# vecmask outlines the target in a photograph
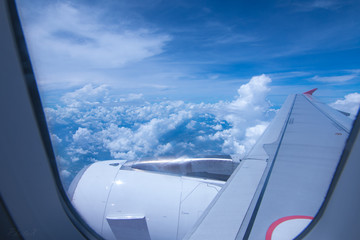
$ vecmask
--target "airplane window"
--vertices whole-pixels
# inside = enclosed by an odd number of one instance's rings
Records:
[[[255,214],[243,217],[247,226],[235,233],[245,238],[258,239],[251,231],[260,227],[257,219],[270,215],[265,206],[276,206],[279,188],[291,188],[296,195],[303,207],[285,209],[292,213],[281,215],[278,211],[260,234],[279,234],[283,222],[297,221],[304,228],[315,215],[322,201],[303,197],[303,189],[318,176],[322,194],[317,197],[323,200],[360,104],[358,57],[359,53],[358,11],[360,6],[357,2],[282,1],[252,3],[244,1],[225,4],[217,1],[108,1],[81,1],[63,2],[47,0],[23,1],[16,0],[20,17],[42,102],[62,183],[75,207],[91,227],[106,239],[117,239],[125,236],[129,239],[180,239],[197,235],[207,220],[211,221],[212,209],[216,209],[232,185],[239,184],[256,175],[251,192],[247,207]],[[334,145],[340,148],[330,153],[337,157],[330,163],[324,161],[326,153],[310,170],[294,161],[300,156],[311,164],[311,158],[317,151]],[[320,147],[318,138],[306,138],[305,133],[321,131],[315,135],[325,141]],[[331,137],[325,136],[320,128],[331,132]],[[281,162],[290,155],[294,162]],[[303,154],[309,151],[314,154],[307,159]],[[251,176],[245,169],[252,169],[256,172]],[[316,175],[319,171],[326,172],[325,176]],[[286,98],[290,94],[299,94],[294,97]],[[307,122],[316,125],[298,125]],[[254,195],[260,200],[252,201]],[[297,148],[284,148],[290,145]],[[311,115],[311,121],[305,117]]]

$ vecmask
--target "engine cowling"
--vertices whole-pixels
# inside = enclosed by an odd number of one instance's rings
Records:
[[[160,161],[151,168],[151,162],[130,162],[115,160],[97,162],[83,169],[73,181],[69,189],[69,196],[73,204],[81,216],[92,228],[106,239],[182,239],[195,223],[226,182],[205,177],[218,176],[218,175],[199,174],[195,177],[189,177],[189,171],[183,173],[174,171],[165,171],[166,168],[159,168]],[[225,161],[214,160],[213,164],[220,163],[218,167],[222,167]],[[188,170],[191,160],[183,161]],[[199,166],[199,161],[194,161],[194,166]],[[197,168],[196,172],[206,172]],[[216,169],[212,164],[211,169]],[[147,168],[143,170],[139,166]]]

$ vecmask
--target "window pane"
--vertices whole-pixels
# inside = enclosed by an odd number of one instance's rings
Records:
[[[127,230],[133,226],[144,230],[133,237],[182,238],[192,227],[241,161],[250,159],[248,154],[278,112],[288,94],[305,92],[317,86],[321,90],[316,94],[320,100],[354,118],[360,102],[358,61],[359,49],[358,17],[359,3],[336,4],[286,3],[264,3],[259,6],[243,2],[232,3],[183,1],[179,2],[147,1],[83,1],[65,2],[37,0],[32,2],[17,0],[19,11],[47,120],[61,180],[75,206],[92,227],[106,238],[115,238],[125,232],[130,237],[132,233]],[[167,211],[169,226],[166,230],[158,230],[162,222],[156,216],[157,209],[162,207]],[[131,211],[116,215],[118,203]],[[184,194],[192,192],[182,206],[178,201]],[[87,206],[89,198],[86,193],[94,193],[93,205]],[[132,205],[140,205],[153,210],[142,211]],[[76,190],[81,185],[85,193],[77,195]],[[183,215],[179,217],[174,209],[182,209]],[[286,125],[297,121],[289,118]],[[134,202],[137,197],[145,201]],[[105,208],[109,216],[104,217]]]

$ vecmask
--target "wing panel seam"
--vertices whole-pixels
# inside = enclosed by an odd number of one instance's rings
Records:
[[[307,98],[308,97],[303,96],[306,100],[320,112],[335,124],[335,126],[346,132],[348,134],[351,132],[345,127],[341,124],[328,114],[324,111],[318,106]]]
[[[285,126],[281,134],[280,140],[278,145],[274,156],[270,166],[268,174],[266,178],[260,194],[253,212],[243,238],[245,240],[249,239],[250,234],[255,221],[259,209],[266,189],[273,169],[278,153],[288,125],[290,117],[291,117],[292,113],[298,94],[296,94],[293,101],[289,114],[288,114]],[[240,230],[240,228],[238,232],[237,236],[239,234]]]

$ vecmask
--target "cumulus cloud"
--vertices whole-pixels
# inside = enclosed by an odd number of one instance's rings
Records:
[[[215,108],[218,111],[214,113],[219,119],[223,119],[232,126],[231,128],[222,130],[220,128],[216,133],[209,136],[210,139],[223,141],[222,148],[223,153],[233,155],[233,158],[241,158],[250,148],[265,128],[260,126],[266,126],[268,123],[264,120],[266,119],[265,115],[270,113],[270,106],[266,98],[267,95],[270,90],[268,85],[271,81],[270,77],[263,75],[252,77],[248,83],[241,85],[238,91],[238,95],[235,100],[229,103],[221,103],[216,104]],[[258,129],[260,134],[256,135],[248,133],[254,128]]]
[[[46,114],[50,130],[54,136],[62,137],[61,147],[58,151],[59,160],[68,159],[66,164],[62,164],[64,170],[69,169],[69,165],[89,164],[95,160],[114,159],[136,160],[146,158],[157,158],[167,156],[176,157],[187,156],[191,157],[221,154],[230,154],[235,159],[241,158],[252,146],[262,133],[273,116],[273,112],[265,96],[270,92],[269,84],[272,80],[266,75],[252,77],[247,83],[239,86],[236,97],[231,101],[221,101],[214,103],[186,103],[182,101],[164,101],[151,103],[146,101],[146,97],[140,94],[130,94],[126,97],[115,99],[107,97],[107,87],[87,85],[63,96],[61,105],[46,109]]]
[[[269,124],[269,122],[265,122],[260,124],[259,124],[252,127],[247,128],[245,133],[246,139],[245,145],[249,148],[255,144],[257,140],[263,133]]]
[[[120,98],[119,101],[122,102],[127,102],[132,101],[139,100],[143,98],[143,94],[141,93],[138,94],[134,93],[130,93],[132,94],[127,94],[129,95],[125,98]]]
[[[92,105],[102,103],[102,104],[108,102],[108,93],[109,91],[107,86],[106,85],[102,85],[97,87],[94,87],[90,84],[88,84],[83,87],[73,92],[66,93],[61,99],[61,101],[67,105],[69,107],[84,107],[84,105]]]
[[[56,159],[59,166],[61,168],[66,166],[69,165],[69,161],[68,161],[59,155],[55,157],[57,158]]]
[[[267,86],[271,81],[270,77],[263,75],[252,77],[249,83],[242,85],[238,90],[239,95],[236,100],[232,102],[230,106],[238,110],[244,110],[249,111],[253,107],[255,111],[262,110],[264,106],[264,102],[266,95],[271,89]]]
[[[116,158],[123,158],[133,160],[140,157],[145,156],[149,153],[152,153],[156,155],[164,153],[171,148],[171,145],[165,144],[161,147],[158,147],[159,143],[161,145],[159,141],[162,136],[170,131],[174,130],[182,123],[191,118],[191,112],[182,110],[177,113],[174,113],[167,117],[161,118],[154,118],[147,122],[141,125],[135,130],[123,127],[119,127],[112,125],[107,129],[102,132],[104,140],[104,146],[112,153],[110,154]],[[157,148],[160,152],[154,152]]]
[[[169,152],[173,149],[173,147],[171,143],[165,143],[167,144],[159,145],[157,148],[156,154],[155,157],[156,157],[160,156]]]
[[[335,102],[328,104],[332,107],[339,110],[350,113],[352,118],[354,118],[356,115],[358,111],[360,103],[360,94],[356,92],[346,95],[343,99],[336,100]]]
[[[60,173],[60,177],[64,178],[68,178],[71,174],[68,170],[61,170]]]
[[[221,130],[223,129],[221,128],[223,128],[221,124],[218,124],[212,127],[213,129],[218,131]]]
[[[71,160],[72,162],[76,162],[80,160],[80,158],[78,157],[72,157]]]
[[[62,142],[62,139],[60,138],[55,134],[50,134],[51,140],[53,144],[58,144]]]
[[[91,131],[86,128],[83,128],[79,127],[78,129],[72,137],[75,143],[76,142],[89,142],[92,136],[92,135]]]

